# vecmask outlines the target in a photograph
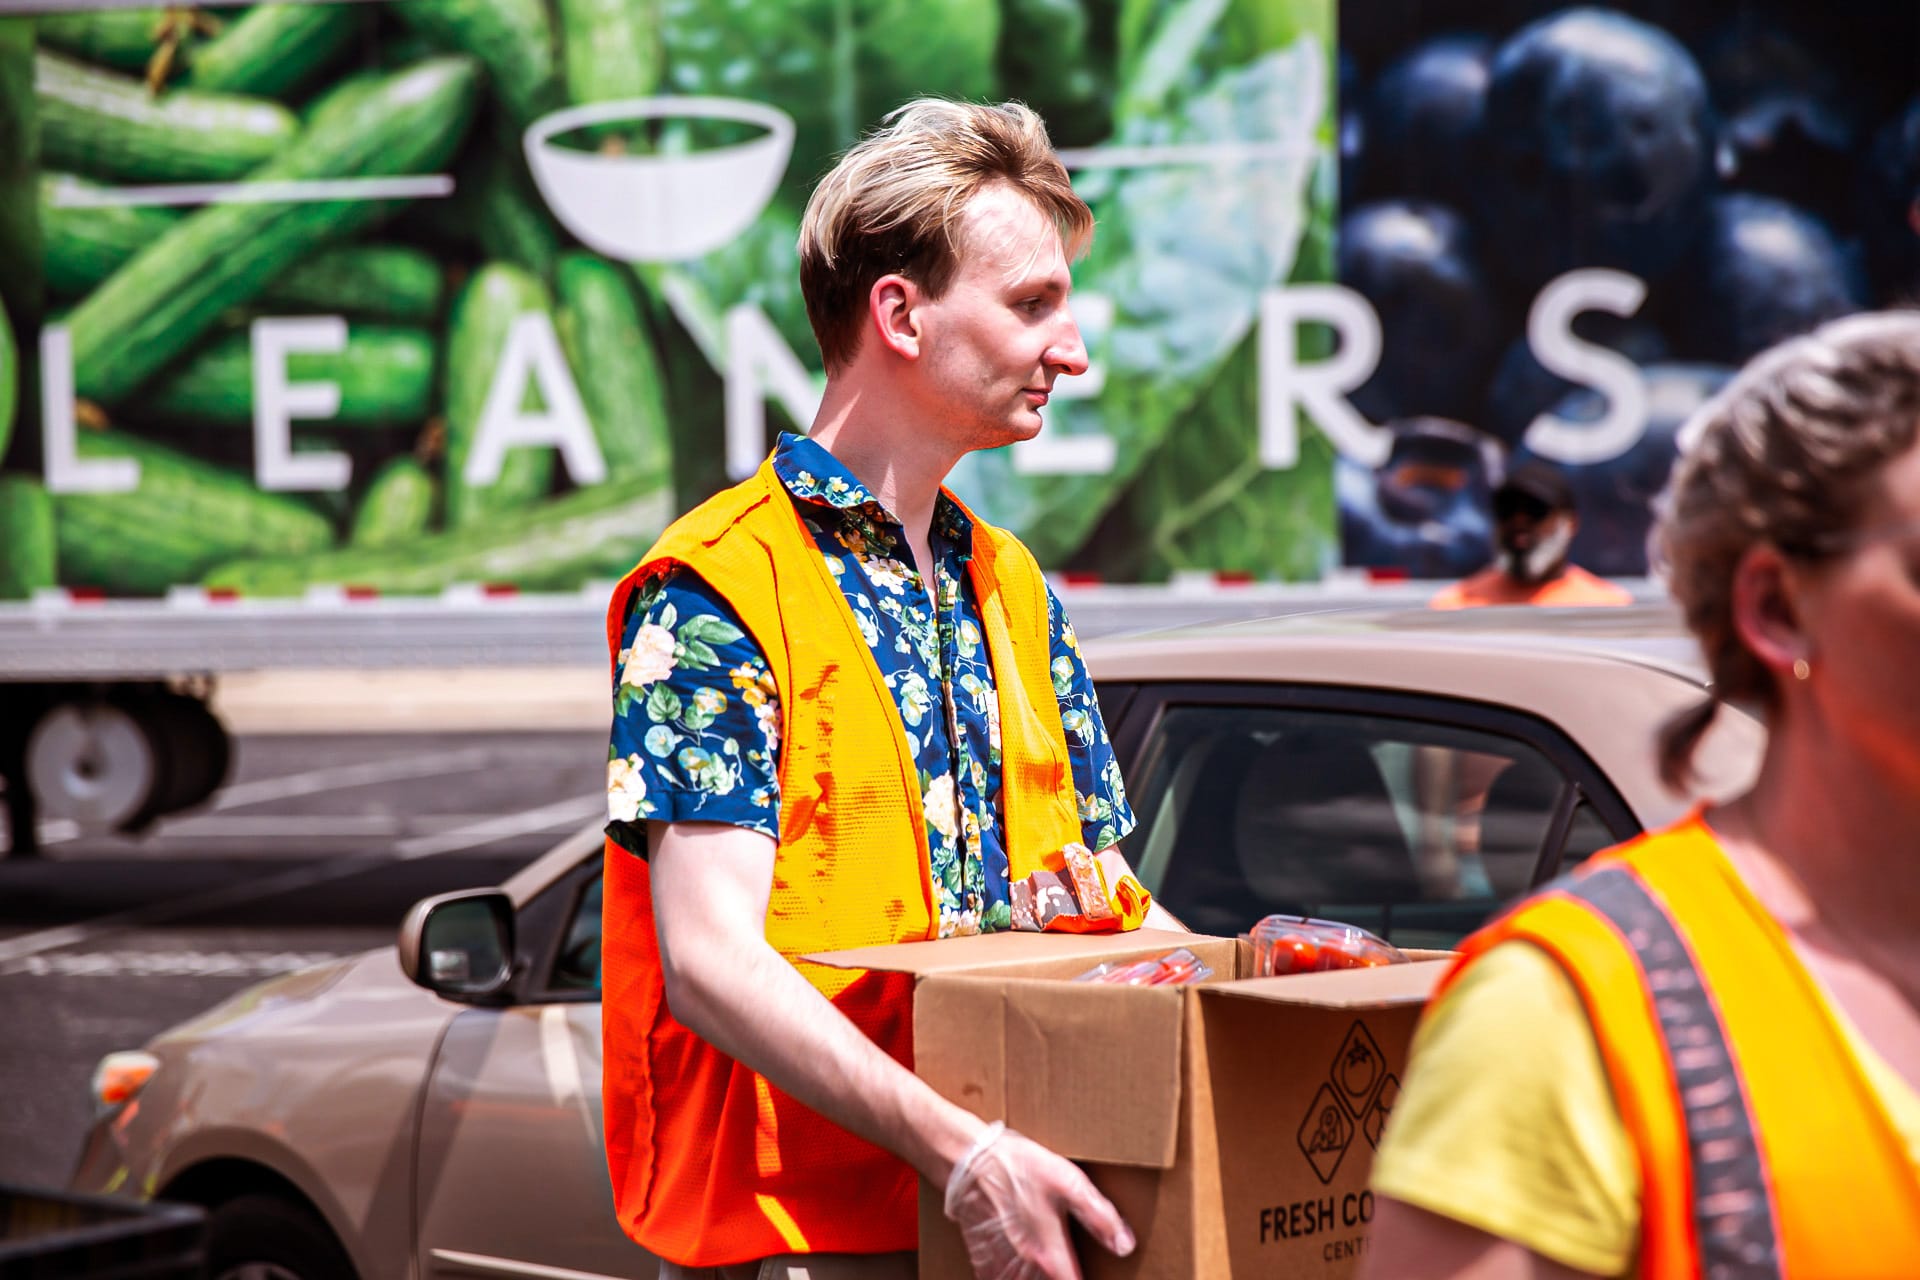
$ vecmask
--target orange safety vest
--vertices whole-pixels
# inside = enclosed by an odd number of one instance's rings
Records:
[[[1484,570],[1437,593],[1429,602],[1429,607],[1442,610],[1495,605],[1529,605],[1547,607],[1597,606],[1621,606],[1633,603],[1632,594],[1625,588],[1570,564],[1555,578],[1530,588],[1517,588],[1497,567]]]
[[[840,589],[769,461],[752,477],[677,520],[615,590],[608,615],[609,651],[617,657],[631,598],[643,581],[673,564],[689,567],[724,597],[762,650],[778,686],[781,721],[779,838],[766,926],[766,938],[879,1047],[912,1067],[911,978],[830,968],[797,960],[808,953],[929,939],[937,933],[928,842],[918,777],[896,706]],[[729,1265],[787,1252],[867,1253],[914,1249],[917,1242],[917,1176],[906,1163],[827,1120],[685,1029],[666,1008],[647,863],[607,841],[603,915],[603,1102],[607,1151],[618,1219],[632,1239],[684,1267]],[[1002,806],[1012,878],[1063,865],[1059,850],[1081,836],[1065,737],[1049,671],[1048,607],[1044,580],[1030,553],[1013,537],[976,520],[970,570],[998,688],[1002,741]]]
[[[1639,1153],[1643,1198],[1639,1267],[1642,1277],[1912,1277],[1920,1274],[1920,1183],[1908,1153],[1809,972],[1792,951],[1787,935],[1744,887],[1700,814],[1609,851],[1468,939],[1436,998],[1478,954],[1516,938],[1539,946],[1565,969],[1585,1005],[1625,1128]]]

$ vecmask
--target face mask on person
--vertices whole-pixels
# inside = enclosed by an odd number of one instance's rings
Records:
[[[1553,519],[1550,526],[1536,537],[1525,542],[1517,542],[1503,534],[1500,539],[1500,559],[1502,568],[1510,577],[1525,585],[1536,585],[1557,575],[1565,565],[1573,537],[1572,521],[1565,519]]]

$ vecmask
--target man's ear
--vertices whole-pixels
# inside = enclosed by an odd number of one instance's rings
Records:
[[[1731,622],[1738,638],[1774,676],[1782,687],[1788,682],[1796,660],[1809,657],[1811,644],[1804,628],[1805,593],[1803,580],[1790,560],[1777,547],[1762,543],[1748,548],[1734,568],[1731,585]]]
[[[922,299],[920,291],[911,280],[897,274],[881,276],[873,285],[869,295],[869,316],[878,339],[886,348],[904,359],[917,360],[921,352],[921,332],[917,309]]]

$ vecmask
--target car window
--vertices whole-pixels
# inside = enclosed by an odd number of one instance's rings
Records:
[[[1566,777],[1535,747],[1492,732],[1391,716],[1288,706],[1173,705],[1165,710],[1141,753],[1130,792],[1139,824],[1126,846],[1140,877],[1171,911],[1196,931],[1232,935],[1274,912],[1327,916],[1367,927],[1405,946],[1448,946],[1478,925],[1495,907],[1530,888]]]
[[[601,983],[601,935],[602,879],[597,873],[584,883],[576,901],[554,963],[549,983],[550,990],[558,992],[581,991],[599,991]]]
[[[1557,868],[1558,873],[1565,874],[1593,855],[1620,842],[1606,827],[1591,804],[1582,801],[1574,811],[1570,827]]]

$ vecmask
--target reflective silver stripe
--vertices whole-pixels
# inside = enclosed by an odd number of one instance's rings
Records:
[[[441,1248],[433,1248],[431,1256],[439,1273],[453,1272],[484,1276],[517,1277],[523,1280],[622,1280],[619,1277]]]
[[[1668,914],[1628,869],[1607,866],[1557,886],[1609,920],[1630,948],[1645,979],[1678,1086],[1693,1171],[1694,1211],[1702,1274],[1710,1280],[1761,1280],[1783,1276],[1768,1168],[1757,1142],[1745,1087],[1712,996],[1686,944]]]

